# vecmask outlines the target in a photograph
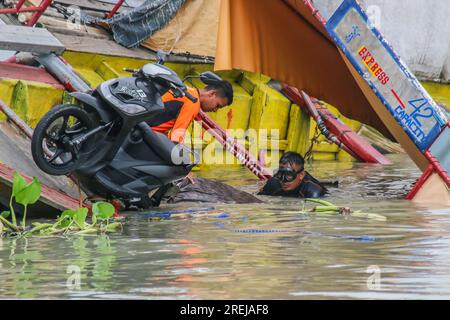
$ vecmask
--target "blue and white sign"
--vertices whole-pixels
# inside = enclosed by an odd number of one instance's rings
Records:
[[[368,83],[379,98],[408,135],[422,152],[428,149],[447,123],[446,117],[414,76],[396,54],[376,28],[369,26],[368,17],[354,0],[345,0],[325,25],[328,31],[359,73]]]

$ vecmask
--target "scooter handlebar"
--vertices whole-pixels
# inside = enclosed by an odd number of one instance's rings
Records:
[[[186,90],[185,93],[186,97],[194,103],[195,103],[199,100],[196,97],[191,94]]]
[[[189,93],[186,87],[176,87],[175,85],[171,84],[172,88],[172,93],[176,98],[179,97],[183,97],[185,96],[194,103],[195,103],[199,100],[196,97]]]
[[[127,68],[123,68],[123,71],[131,73],[135,73],[139,71],[139,69],[133,69]]]

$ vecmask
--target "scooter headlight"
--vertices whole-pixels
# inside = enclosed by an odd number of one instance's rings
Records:
[[[136,114],[141,113],[146,111],[146,110],[143,106],[132,104],[128,104],[126,105],[120,105],[119,108],[124,112],[128,114]]]

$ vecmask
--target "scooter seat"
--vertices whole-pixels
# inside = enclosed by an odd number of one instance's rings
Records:
[[[193,164],[190,158],[190,153],[183,146],[171,141],[166,135],[153,131],[147,123],[143,122],[137,125],[142,133],[144,142],[160,157],[166,162],[173,165],[186,165]],[[179,158],[180,155],[182,159]]]

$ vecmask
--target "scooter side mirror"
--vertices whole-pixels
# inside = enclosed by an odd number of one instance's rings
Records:
[[[223,81],[221,77],[214,73],[210,71],[208,71],[200,74],[200,78],[202,82],[208,85],[214,85],[219,83]]]
[[[164,65],[167,55],[167,53],[161,50],[158,50],[156,54],[158,59],[157,63],[160,64]]]

